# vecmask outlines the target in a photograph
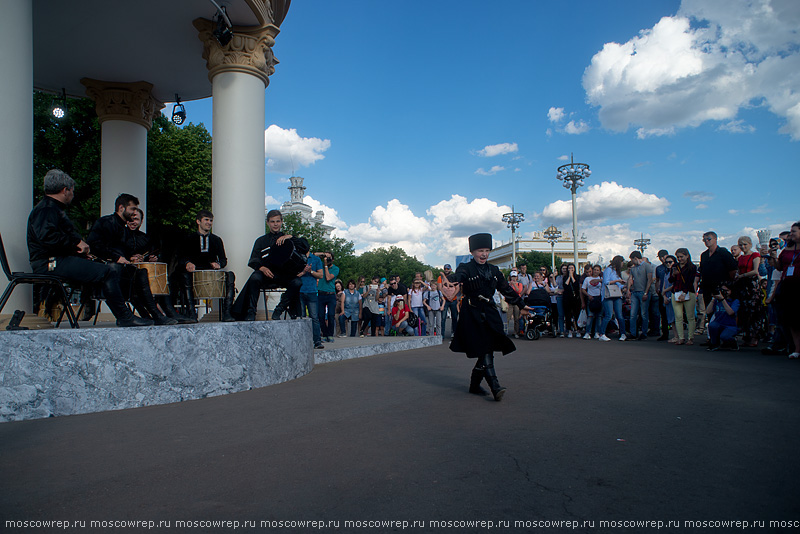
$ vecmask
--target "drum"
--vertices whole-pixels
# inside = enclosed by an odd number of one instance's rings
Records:
[[[168,279],[167,272],[167,264],[159,262],[143,262],[141,263],[135,264],[137,268],[144,269],[148,272],[149,284],[152,295],[169,295]]]
[[[196,299],[209,299],[224,298],[225,294],[225,271],[215,270],[195,270],[193,273],[193,288]]]

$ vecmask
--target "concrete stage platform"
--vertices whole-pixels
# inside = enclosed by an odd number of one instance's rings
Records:
[[[13,421],[150,406],[223,395],[285,382],[307,374],[318,364],[440,344],[440,337],[419,337],[339,338],[322,350],[312,350],[311,320],[267,321],[224,323],[202,321],[198,324],[124,329],[101,323],[91,328],[89,322],[74,330],[65,327],[23,331],[0,331],[0,422]]]

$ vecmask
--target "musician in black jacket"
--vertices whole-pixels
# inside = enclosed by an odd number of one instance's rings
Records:
[[[139,201],[137,197],[124,192],[115,199],[115,212],[97,220],[90,231],[87,241],[96,256],[120,271],[120,278],[123,291],[129,291],[133,305],[142,317],[152,319],[156,325],[170,325],[177,324],[177,319],[171,318],[163,314],[156,304],[150,288],[147,271],[136,268],[128,257],[132,255],[127,250],[127,223],[138,208]]]
[[[304,239],[292,241],[293,237],[282,232],[282,213],[274,209],[268,212],[267,217],[268,232],[255,241],[248,264],[254,271],[241,291],[233,307],[233,314],[238,320],[254,321],[261,289],[286,288],[278,305],[273,311],[273,320],[278,320],[286,311],[293,319],[300,315],[299,294],[302,282],[297,275],[305,266],[305,259],[296,262],[294,257],[300,257],[291,253],[297,247],[297,252],[303,255],[308,252],[308,244]]]
[[[179,268],[178,274],[183,287],[183,295],[190,314],[196,318],[195,298],[193,287],[193,273],[197,270],[220,270],[225,273],[225,292],[222,301],[222,321],[228,322],[236,320],[231,316],[231,310],[235,293],[235,273],[231,271],[222,271],[227,266],[227,259],[222,239],[212,232],[214,214],[208,210],[200,210],[196,217],[197,231],[188,236],[184,242],[179,253]]]
[[[156,246],[147,233],[140,230],[141,225],[144,218],[143,210],[137,207],[131,217],[127,222],[125,236],[125,256],[131,263],[136,264],[144,262],[160,262],[161,258],[156,252]],[[182,324],[196,323],[197,319],[178,314],[173,307],[170,295],[166,294],[164,295],[154,295],[155,300],[166,316],[175,319]]]
[[[154,324],[151,320],[136,317],[126,305],[120,286],[120,271],[111,266],[88,259],[90,247],[78,233],[64,211],[74,197],[75,181],[61,170],[51,169],[44,177],[44,199],[35,206],[28,219],[27,236],[30,262],[34,273],[51,273],[72,281],[102,285],[107,304],[116,318],[118,327],[147,326]]]
[[[478,359],[472,372],[469,392],[478,395],[488,395],[480,385],[484,377],[490,388],[495,400],[500,402],[507,388],[500,387],[494,367],[493,351],[501,351],[504,355],[513,352],[516,348],[513,342],[505,335],[502,321],[493,299],[495,290],[500,291],[510,305],[518,306],[526,316],[529,310],[520,296],[510,287],[499,268],[487,262],[489,253],[492,248],[492,236],[486,232],[469,236],[469,247],[473,258],[467,263],[460,264],[454,274],[450,274],[443,282],[442,292],[448,298],[453,298],[461,285],[463,296],[462,304],[450,349],[455,352],[465,352],[467,357]]]

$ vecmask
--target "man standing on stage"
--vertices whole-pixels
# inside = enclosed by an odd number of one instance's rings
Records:
[[[189,314],[196,319],[196,301],[193,288],[193,273],[198,270],[217,270],[224,272],[225,280],[225,291],[221,309],[222,314],[221,321],[230,322],[236,320],[231,316],[231,312],[235,291],[235,273],[228,271],[222,271],[227,265],[227,259],[222,239],[212,232],[214,215],[210,210],[200,210],[196,217],[197,231],[191,234],[184,242],[179,253],[179,271],[183,284],[183,295]]]
[[[28,219],[27,238],[31,267],[35,273],[53,274],[71,281],[102,285],[107,304],[116,318],[118,326],[127,327],[152,325],[153,321],[136,317],[127,306],[120,287],[120,272],[112,266],[92,261],[87,258],[90,248],[75,229],[65,212],[65,208],[69,205],[74,197],[75,181],[68,175],[59,169],[51,169],[44,177],[44,199],[35,206]]]

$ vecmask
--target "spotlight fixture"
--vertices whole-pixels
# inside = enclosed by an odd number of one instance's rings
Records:
[[[175,97],[176,99],[176,103],[173,107],[172,116],[172,122],[177,125],[182,125],[186,118],[186,112],[184,107],[181,103],[180,97],[176,93]]]
[[[231,40],[233,36],[232,24],[227,14],[226,6],[221,6],[214,0],[210,0],[217,10],[216,18],[217,28],[212,32],[220,45],[221,46],[226,46]]]
[[[61,96],[56,96],[53,100],[51,104],[51,110],[52,114],[55,119],[63,119],[67,114],[67,105],[65,89],[63,87]]]

